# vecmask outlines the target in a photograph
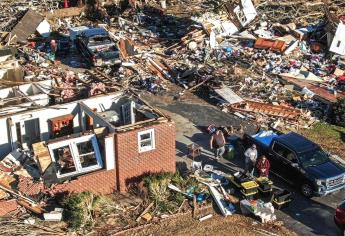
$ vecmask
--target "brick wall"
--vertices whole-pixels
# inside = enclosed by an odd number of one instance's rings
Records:
[[[121,133],[115,135],[116,170],[117,172],[117,184],[118,190],[122,192],[126,191],[127,184],[136,178],[150,172],[158,172],[162,171],[169,172],[175,172],[176,168],[175,142],[176,136],[175,123],[171,121],[172,122],[163,123],[143,128]],[[155,149],[147,152],[139,153],[138,144],[138,132],[147,130],[150,129],[155,129]]]
[[[116,168],[110,171],[104,170],[89,173],[67,183],[59,184],[52,187],[48,192],[54,193],[54,194],[66,192],[77,192],[90,191],[96,194],[109,194],[117,190],[123,192],[127,190],[127,184],[144,174],[163,171],[170,172],[175,172],[176,161],[175,154],[175,134],[176,136],[175,125],[173,122],[168,122],[126,132],[123,133],[115,134],[115,162]],[[138,146],[138,132],[147,130],[150,129],[155,129],[155,149],[147,152],[139,153]]]
[[[112,170],[102,170],[94,172],[78,177],[78,178],[67,183],[59,184],[52,187],[49,191],[55,194],[59,193],[68,192],[68,193],[77,192],[89,191],[96,194],[108,194],[113,193],[116,189],[116,169]]]

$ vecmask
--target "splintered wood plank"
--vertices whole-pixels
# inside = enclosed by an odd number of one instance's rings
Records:
[[[32,145],[35,159],[36,159],[41,173],[44,173],[49,166],[51,165],[52,161],[48,148],[45,144],[45,142],[40,142]]]
[[[250,101],[245,101],[245,102],[233,104],[229,107],[235,110],[247,112],[261,113],[277,117],[289,118],[293,119],[298,117],[302,113],[298,110],[293,108],[262,103],[258,102]]]

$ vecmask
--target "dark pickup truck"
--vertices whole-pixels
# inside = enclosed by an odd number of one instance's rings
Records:
[[[94,66],[99,67],[106,66],[110,66],[121,63],[119,50],[118,50],[117,46],[110,37],[108,32],[102,28],[93,28],[91,29],[84,30],[81,34],[76,37],[76,47],[90,63]]]
[[[330,159],[328,154],[321,149],[318,145],[298,134],[293,132],[287,134],[271,131],[261,131],[254,135],[244,134],[244,143],[246,147],[256,143],[259,156],[264,155],[268,158],[271,164],[271,173],[280,177],[299,188],[304,196],[309,198],[315,196],[322,196],[339,190],[345,188],[345,168]]]

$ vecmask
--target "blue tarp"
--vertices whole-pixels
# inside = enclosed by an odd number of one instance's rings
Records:
[[[278,134],[277,134],[272,131],[261,131],[254,135],[252,135],[253,138],[268,148],[271,143],[273,138],[278,136]]]

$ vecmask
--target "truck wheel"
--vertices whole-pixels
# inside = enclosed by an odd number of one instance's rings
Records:
[[[303,183],[305,184],[301,185],[301,192],[303,195],[304,196],[308,198],[311,198],[313,195],[313,190],[311,185],[307,183]]]

